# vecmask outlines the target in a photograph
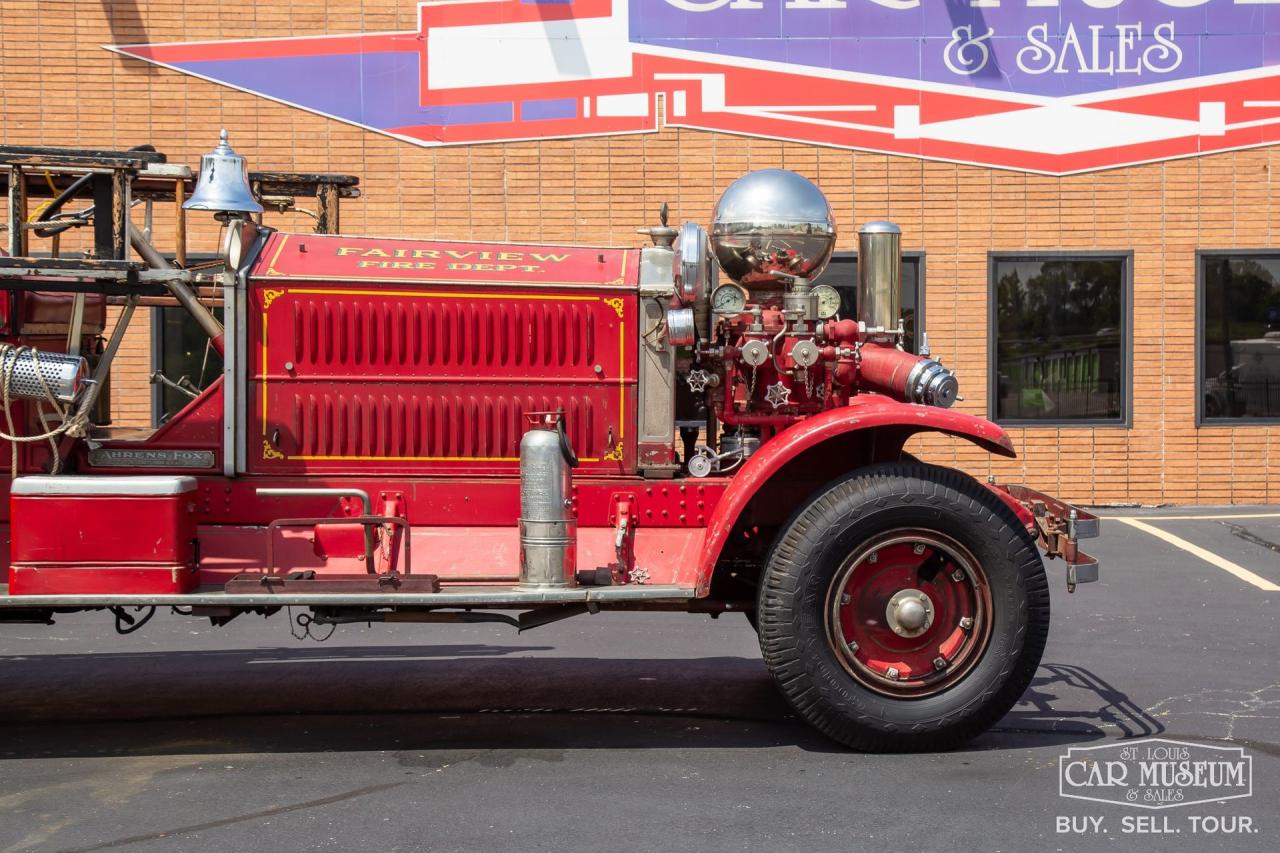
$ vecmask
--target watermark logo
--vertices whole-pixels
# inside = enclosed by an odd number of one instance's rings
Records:
[[[1059,757],[1059,792],[1062,797],[1148,809],[1164,809],[1250,797],[1252,793],[1252,758],[1240,747],[1214,746],[1182,742],[1161,738],[1141,740],[1093,747],[1069,748],[1067,754]]]

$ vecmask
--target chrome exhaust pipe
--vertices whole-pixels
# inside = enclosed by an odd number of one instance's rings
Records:
[[[896,335],[901,318],[901,229],[893,222],[876,220],[859,228],[857,309],[858,319],[869,335],[881,338]]]

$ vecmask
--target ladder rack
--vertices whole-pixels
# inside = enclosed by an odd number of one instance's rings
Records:
[[[169,164],[164,153],[143,149],[126,151],[36,146],[0,146],[0,187],[8,198],[8,258],[0,254],[0,285],[7,289],[103,293],[109,295],[164,296],[167,281],[190,283],[202,278],[187,270],[186,212],[181,205],[195,188],[195,178],[188,166]],[[315,219],[315,233],[337,234],[340,226],[340,200],[360,197],[357,176],[323,173],[249,172],[252,190],[267,209],[279,213],[290,211],[302,212]],[[173,204],[174,226],[173,269],[154,269],[140,260],[130,258],[129,213],[135,203],[146,204],[148,229],[154,203]],[[80,217],[31,221],[31,199],[56,199],[78,184],[76,196],[93,201]],[[92,225],[94,247],[87,257],[60,257],[59,237],[64,230]],[[38,254],[32,250],[32,236],[50,240],[50,251]],[[299,199],[316,198],[315,211],[299,206]]]

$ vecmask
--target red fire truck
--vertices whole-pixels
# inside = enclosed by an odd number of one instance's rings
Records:
[[[57,613],[106,610],[127,633],[164,607],[223,625],[242,615],[294,611],[303,627],[359,622],[505,622],[522,630],[602,609],[747,614],[780,690],[802,717],[839,742],[864,750],[947,748],[996,722],[1028,687],[1047,638],[1050,599],[1041,553],[1065,559],[1068,588],[1097,578],[1097,562],[1078,550],[1077,539],[1098,535],[1097,517],[1024,487],[998,484],[913,459],[903,446],[917,432],[942,433],[1005,457],[1015,455],[1006,433],[988,420],[949,410],[960,389],[947,366],[902,348],[899,228],[881,221],[860,229],[856,306],[815,281],[837,241],[833,216],[822,191],[800,175],[775,169],[749,173],[724,190],[709,226],[648,227],[651,246],[624,248],[454,242],[277,232],[259,220],[271,180],[309,188],[335,220],[337,196],[321,176],[262,176],[247,184],[243,161],[224,143],[202,162],[198,181],[151,150],[0,149],[8,173],[10,252],[0,260],[0,392],[10,457],[7,584],[0,586],[0,621],[50,622]],[[222,374],[154,431],[105,426],[102,400],[121,337],[138,307],[183,306],[222,356]],[[226,240],[214,265],[161,253],[130,212],[143,201],[184,207],[211,210],[224,221]],[[92,228],[94,250],[76,258],[32,249],[35,239]],[[31,214],[26,197],[48,184],[51,201]],[[93,197],[93,206],[68,214],[76,195]],[[106,305],[119,306],[108,335]]]

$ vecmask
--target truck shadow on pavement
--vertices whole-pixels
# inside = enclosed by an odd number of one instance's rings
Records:
[[[728,656],[682,659],[625,659],[528,656],[548,648],[478,644],[441,646],[354,646],[317,649],[271,648],[210,651],[0,657],[0,720],[4,729],[0,758],[387,750],[488,749],[536,754],[548,760],[567,750],[602,748],[735,748],[791,745],[814,751],[843,751],[798,720],[780,697],[761,660]],[[1081,667],[1046,662],[1017,706],[991,730],[968,745],[967,750],[1008,750],[1157,734],[1164,729],[1121,691]]]
[[[1166,728],[1120,690],[1085,668],[1066,664],[1042,663],[1032,683],[1016,705],[994,728],[971,743],[970,748],[979,749],[1026,747],[1025,738],[1049,738],[1052,743],[1073,743],[1104,738],[1131,738],[1155,736],[1164,732]]]

